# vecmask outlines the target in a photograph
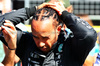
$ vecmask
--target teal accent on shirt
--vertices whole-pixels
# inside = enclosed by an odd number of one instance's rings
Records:
[[[60,44],[58,48],[58,51],[61,52],[62,52],[63,44]]]

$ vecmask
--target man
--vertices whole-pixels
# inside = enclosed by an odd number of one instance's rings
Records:
[[[5,66],[3,65],[8,66],[14,66],[14,60],[16,48],[16,42],[17,38],[16,40],[17,36],[17,32],[14,26],[10,21],[6,20],[4,24],[5,25],[0,27],[0,32],[2,30],[4,38],[8,45],[8,48],[7,53],[3,61],[2,62],[1,64],[0,62],[0,66]],[[9,27],[9,28],[8,29],[8,27]]]
[[[18,32],[18,37],[16,53],[19,56],[22,61],[23,66],[38,66],[36,65],[43,66],[62,66],[82,66],[82,63],[83,65],[85,59],[89,52],[94,46],[96,39],[96,33],[92,27],[85,21],[70,13],[66,11],[66,10],[62,4],[60,3],[54,3],[54,5],[49,5],[47,6],[51,8],[42,8],[38,10],[33,14],[33,18],[31,26],[32,30],[32,33],[24,33]],[[10,13],[13,14],[17,13],[16,15],[22,15],[20,16],[16,16],[14,15],[12,16],[9,14],[4,16],[8,19],[12,21],[14,23],[16,23],[21,20],[25,19],[29,16],[32,15],[32,12],[30,10],[28,13],[27,9],[25,12],[25,9],[21,9],[23,10],[18,10],[18,11],[14,13]],[[66,31],[61,30],[62,25],[63,27],[62,23],[65,23],[66,25],[73,33],[72,33],[68,35]],[[19,14],[18,12],[20,11],[21,13]],[[8,16],[8,15],[12,17],[6,17]],[[5,41],[1,39],[3,42]],[[28,15],[25,14],[27,13]],[[19,17],[21,18],[18,18]]]

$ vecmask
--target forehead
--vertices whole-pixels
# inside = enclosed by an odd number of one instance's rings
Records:
[[[34,20],[34,18],[31,25],[32,33],[35,34],[46,34],[44,35],[49,34],[54,30],[54,26],[52,25],[53,19],[46,19],[42,21]]]

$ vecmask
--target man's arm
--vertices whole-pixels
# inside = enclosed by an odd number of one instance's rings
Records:
[[[68,28],[71,29],[72,33],[73,32],[75,38],[80,39],[81,40],[86,38],[87,37],[91,37],[88,39],[92,40],[93,38],[93,41],[95,37],[95,40],[97,36],[95,35],[97,35],[95,30],[87,23],[89,22],[84,21],[86,20],[81,19],[78,17],[66,11],[63,11],[61,17],[61,18]]]
[[[6,66],[14,66],[14,60],[16,48],[17,34],[17,32],[14,26],[10,21],[6,20],[3,27],[2,25],[0,28],[0,30],[2,30],[4,37],[4,38],[8,45],[8,48],[7,53],[2,63],[3,64]]]
[[[56,2],[54,7],[50,6],[48,6],[56,10],[61,18],[61,19],[65,24],[73,33],[75,38],[79,40],[82,40],[87,39],[85,40],[88,44],[89,41],[89,44],[93,45],[92,48],[94,46],[97,36],[97,34],[95,30],[87,23],[89,22],[84,21],[84,20],[79,18],[79,17],[76,16],[71,13],[68,12],[65,8],[62,3],[58,2]]]
[[[14,66],[14,62],[15,54],[15,50],[9,50],[8,48],[7,53],[2,63],[3,64],[6,66]]]
[[[7,13],[3,14],[5,15],[0,16],[0,20],[3,20],[1,19],[5,18],[5,20],[11,20],[9,21],[13,22],[14,26],[15,25],[19,23],[29,19],[30,17],[34,15],[35,11],[41,8],[45,7],[49,5],[49,6],[53,6],[53,4],[49,3],[44,3],[38,6],[34,6],[30,8],[22,8],[15,11],[14,11]]]
[[[96,41],[97,35],[96,31],[87,23],[89,22],[87,22],[82,19],[81,19],[78,17],[68,12],[61,3],[54,3],[57,5],[54,7],[50,7],[56,10],[58,13],[60,17],[61,15],[61,20],[65,23],[68,28],[73,32],[74,36],[71,40],[70,46],[71,45],[72,54],[77,54],[77,59],[75,59],[83,63],[86,57],[90,51],[94,46]]]
[[[2,20],[2,18],[5,18],[5,20],[11,20],[9,21],[13,22],[14,26],[15,25],[28,19],[33,15],[36,10],[36,7],[31,7],[33,8],[22,8],[15,11],[14,11],[7,13],[3,14],[5,15],[0,16],[0,20]]]
[[[92,49],[95,45],[96,40],[97,38],[97,34],[95,30],[87,23],[89,22],[87,22],[82,19],[81,19],[78,17],[72,14],[67,12],[68,11],[63,11],[61,17],[63,21],[66,25],[73,33],[74,34],[74,38],[72,40],[72,47],[74,52],[72,53],[77,53],[77,55],[79,58],[79,60],[85,60],[85,58],[86,58],[88,54]],[[75,52],[74,49],[75,49],[77,48],[77,49]]]

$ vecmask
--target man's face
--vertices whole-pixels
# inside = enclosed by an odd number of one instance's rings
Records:
[[[42,51],[46,53],[50,51],[54,43],[57,41],[58,37],[58,33],[57,28],[54,27],[53,22],[55,20],[51,19],[45,19],[41,21],[39,20],[37,21],[33,19],[31,26],[32,30],[33,38],[38,48]]]

